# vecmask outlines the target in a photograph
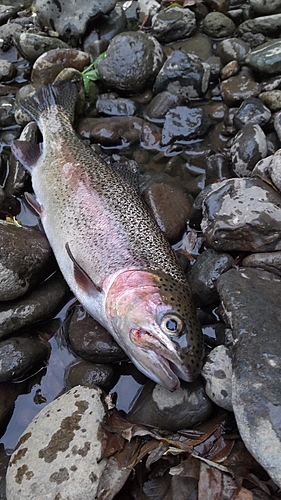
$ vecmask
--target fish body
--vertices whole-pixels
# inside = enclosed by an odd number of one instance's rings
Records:
[[[25,142],[15,141],[12,148],[15,155],[31,173],[33,189],[36,197],[34,204],[40,213],[42,224],[61,270],[70,288],[86,310],[108,330],[138,368],[149,377],[170,390],[175,390],[179,385],[179,378],[191,382],[200,371],[203,348],[202,334],[186,280],[173,251],[142,200],[132,180],[132,172],[125,169],[123,173],[113,168],[92,151],[76,134],[72,126],[72,122],[77,94],[76,86],[69,82],[60,82],[45,88],[22,102],[22,107],[37,122],[43,137],[43,145],[36,148]]]

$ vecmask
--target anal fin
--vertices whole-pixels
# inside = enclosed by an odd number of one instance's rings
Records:
[[[29,141],[14,140],[11,146],[12,152],[18,161],[31,173],[34,167],[38,161],[42,153],[42,145]]]
[[[66,243],[65,247],[68,255],[72,261],[74,266],[74,276],[76,281],[78,285],[81,289],[89,294],[98,293],[96,292],[101,292],[102,290],[99,286],[94,283],[88,275],[78,263],[74,257],[71,251],[68,243]]]

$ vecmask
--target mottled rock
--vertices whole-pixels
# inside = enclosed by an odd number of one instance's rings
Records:
[[[9,127],[15,124],[15,101],[14,97],[2,96],[4,97],[0,97],[0,127],[4,127],[2,128]]]
[[[191,383],[182,382],[180,388],[173,392],[170,391],[157,384],[156,385],[150,381],[146,384],[138,396],[134,401],[128,415],[135,422],[167,430],[174,431],[192,426],[207,419],[213,410],[213,405],[206,394],[201,380],[197,379],[195,382]]]
[[[23,297],[17,300],[2,302],[0,305],[0,338],[5,337],[21,328],[37,321],[43,321],[58,313],[68,298],[70,293],[68,287],[60,274],[56,273],[52,277],[45,281],[33,291],[28,293]]]
[[[215,38],[219,38],[230,37],[234,32],[236,28],[235,24],[229,17],[222,13],[218,12],[211,12],[204,18],[203,25],[203,29],[206,34],[211,37]]]
[[[183,143],[192,139],[196,139],[205,135],[211,123],[203,109],[198,107],[190,108],[186,106],[178,106],[175,108],[170,110],[166,115],[162,131],[162,139],[161,141],[164,146],[174,142],[179,142]]]
[[[223,64],[226,64],[234,60],[238,61],[241,65],[244,61],[246,56],[250,50],[249,44],[240,39],[236,38],[229,38],[218,42],[216,49],[216,54],[218,54]]]
[[[260,93],[259,95],[259,99],[273,112],[278,111],[281,109],[281,90],[277,89],[275,90],[265,91]]]
[[[173,83],[177,85],[179,90],[183,87],[187,87],[187,93],[189,97],[198,97],[203,95],[206,91],[208,87],[210,78],[210,67],[207,63],[203,63],[197,56],[180,50],[175,50],[165,62],[157,75],[153,89],[156,94],[165,90],[169,90]]]
[[[274,128],[278,137],[279,141],[281,141],[281,112],[279,111],[275,114],[274,119]]]
[[[234,338],[233,357],[232,402],[236,420],[241,436],[247,448],[254,457],[266,470],[280,488],[281,482],[281,473],[280,469],[281,451],[280,419],[281,413],[280,380],[281,367],[280,324],[280,307],[281,279],[275,275],[259,269],[242,268],[238,270],[232,269],[220,277],[218,284],[218,289]]]
[[[132,116],[136,114],[138,109],[137,103],[130,99],[115,96],[115,97],[111,96],[107,94],[102,94],[98,96],[96,104],[96,108],[99,113],[112,116],[112,115],[119,116]]]
[[[221,345],[214,348],[208,355],[202,368],[201,373],[206,382],[205,390],[210,399],[219,406],[229,411],[232,411],[232,358],[230,349],[223,345]]]
[[[51,251],[50,247],[45,235],[40,231],[33,228],[22,227],[15,224],[0,220],[0,300],[5,301],[17,298],[33,288],[46,274],[46,269],[50,263]]]
[[[281,277],[281,251],[277,251],[275,252],[270,252],[254,253],[249,255],[244,258],[241,264],[244,267],[250,267],[259,268],[264,270],[275,274]]]
[[[8,81],[12,79],[16,74],[16,68],[13,63],[10,62],[4,59],[0,59],[0,81]]]
[[[275,15],[270,15],[258,17],[251,19],[245,21],[241,23],[237,29],[237,35],[240,36],[246,34],[244,33],[249,33],[253,35],[257,34],[271,37],[272,36],[279,36],[280,32],[281,22],[281,14],[273,14]],[[263,43],[261,40],[257,45]]]
[[[192,201],[184,191],[180,189],[170,185],[162,183],[154,183],[144,190],[144,198],[161,230],[163,231],[168,240],[172,243],[179,241],[185,230],[192,206]]]
[[[52,83],[61,71],[65,68],[73,68],[81,71],[90,64],[90,59],[89,55],[79,50],[73,49],[54,49],[42,54],[35,62],[32,70],[31,81],[35,84],[47,85],[48,83]]]
[[[137,93],[142,91],[146,87],[153,82],[164,62],[165,56],[162,47],[155,38],[140,31],[136,32],[132,32],[128,31],[118,35],[112,39],[106,52],[106,57],[97,63],[97,69],[103,83],[108,87]]]
[[[40,35],[36,33],[23,32],[19,34],[14,35],[14,43],[22,56],[33,64],[36,60],[36,59],[44,53],[54,49],[68,49],[69,47],[67,44],[58,38]]]
[[[170,109],[175,107],[181,104],[182,99],[180,95],[171,93],[172,92],[164,91],[159,93],[155,96],[153,98],[150,102],[146,107],[144,115],[147,120],[158,123],[163,122],[167,113]]]
[[[0,382],[5,382],[19,379],[29,375],[44,364],[46,364],[50,351],[50,345],[45,341],[36,337],[24,336],[18,337],[14,337],[0,342],[0,356],[1,360],[0,371]]]
[[[267,74],[280,73],[281,69],[281,40],[271,41],[264,44],[251,51],[247,56],[245,60],[246,64],[252,69]],[[280,28],[281,26],[281,16],[280,18]]]
[[[113,366],[110,364],[103,364],[93,363],[86,361],[74,361],[66,367],[64,377],[65,385],[66,389],[69,389],[79,385],[87,386],[92,387],[96,385],[100,387],[107,392],[113,387],[115,379],[114,374]]]
[[[253,97],[245,99],[238,109],[234,114],[233,119],[234,126],[238,129],[242,129],[247,123],[257,124],[261,126],[265,125],[271,118],[271,112],[260,99]]]
[[[67,0],[61,0],[58,2],[55,0],[36,0],[35,5],[37,15],[42,25],[57,31],[63,40],[72,44],[76,45],[80,37],[84,34],[89,23],[93,21],[102,15],[111,11],[115,6],[117,0],[94,0],[90,2],[82,0],[83,1],[69,3]]]
[[[230,151],[233,171],[240,177],[246,177],[251,175],[251,173],[257,162],[266,157],[267,153],[267,144],[266,137],[261,127],[255,123],[249,122],[237,133],[233,141]]]
[[[225,65],[221,70],[220,75],[222,80],[224,80],[236,75],[239,71],[240,70],[240,66],[238,62],[234,60]]]
[[[217,251],[235,251],[233,250],[252,252],[275,251],[281,249],[281,215],[280,194],[260,179],[236,178],[227,180],[212,185],[212,190],[206,197],[203,203],[203,219],[201,225],[202,230],[208,244]]]
[[[188,8],[183,9],[183,8],[175,6],[168,9],[161,10],[153,16],[151,22],[152,34],[161,42],[168,43],[177,40],[183,39],[192,35],[196,29],[196,18],[194,13]]]
[[[274,183],[279,190],[280,192],[281,188],[281,149],[278,149],[271,158],[271,160],[268,166],[268,171],[271,178]]]
[[[266,14],[264,15],[279,13],[281,10],[281,0],[250,0],[250,4],[252,8],[256,13],[261,14]]]
[[[68,334],[71,345],[75,352],[84,359],[96,363],[106,363],[115,362],[126,359],[126,356],[122,350],[109,333],[95,320],[88,314],[85,311],[82,306],[77,306],[74,312],[70,322]]]
[[[216,289],[218,277],[232,267],[233,259],[230,255],[223,253],[218,253],[211,249],[207,249],[197,257],[196,261],[191,268],[188,274],[188,280],[195,302],[200,305],[208,305],[218,303],[219,297]]]
[[[250,97],[255,97],[259,95],[260,91],[260,84],[257,83],[249,71],[242,70],[238,75],[229,78],[221,83],[221,94],[224,101],[226,105],[230,107],[240,105],[243,100]]]
[[[106,459],[101,460],[102,447],[100,427],[106,415],[106,408],[103,400],[104,396],[101,389],[79,386],[72,389],[45,407],[33,420],[20,438],[16,448],[10,460],[7,475],[7,500],[21,499],[36,500],[40,497],[50,500],[56,498],[63,500],[74,500],[81,498],[88,500],[95,498],[100,498],[99,483],[105,470],[107,463]],[[108,500],[113,499],[126,480],[130,472],[129,468],[125,471],[118,467],[117,463],[114,459],[111,464],[109,491],[105,492]]]

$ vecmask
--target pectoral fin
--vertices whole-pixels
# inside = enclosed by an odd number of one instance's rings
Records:
[[[88,275],[77,262],[74,257],[71,251],[68,243],[66,243],[65,247],[68,255],[72,261],[73,262],[74,270],[74,275],[76,282],[80,288],[84,291],[89,294],[96,294],[97,292],[101,292],[102,290],[99,286],[94,283]]]

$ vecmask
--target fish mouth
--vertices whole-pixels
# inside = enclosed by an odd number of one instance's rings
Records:
[[[139,328],[139,329],[130,329],[130,338],[132,342],[147,353],[151,353],[153,362],[150,367],[148,376],[171,391],[173,391],[180,387],[180,379],[181,379],[190,383],[195,377],[188,373],[187,369],[182,370],[182,362],[175,353],[171,353],[159,340],[155,335],[146,330]],[[155,368],[155,371],[151,370],[151,366]],[[158,377],[156,374],[157,370]]]

